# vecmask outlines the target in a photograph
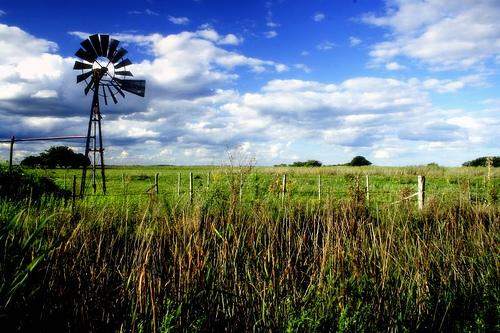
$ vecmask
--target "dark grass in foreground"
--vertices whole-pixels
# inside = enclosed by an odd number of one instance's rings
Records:
[[[467,202],[430,200],[422,214],[410,202],[377,209],[365,207],[362,195],[352,192],[348,200],[315,202],[287,201],[283,206],[278,198],[239,203],[237,187],[214,186],[191,206],[182,201],[154,197],[131,201],[126,197],[94,199],[81,202],[74,209],[58,200],[48,198],[35,207],[27,203],[1,201],[0,206],[0,326],[7,331],[164,331],[175,330],[198,331],[240,330],[305,331],[456,330],[499,330],[499,206],[492,204],[471,204]]]

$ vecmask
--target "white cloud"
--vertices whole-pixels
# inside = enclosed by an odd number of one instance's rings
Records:
[[[159,13],[149,9],[145,9],[144,11],[136,10],[129,11],[128,14],[133,15],[144,15],[155,16],[159,16]]]
[[[298,63],[300,64],[296,64],[293,66],[297,69],[304,71],[306,73],[311,73],[312,70],[306,65],[304,64]]]
[[[168,19],[171,23],[178,25],[186,25],[190,23],[190,22],[189,18],[185,17],[179,17],[169,16]]]
[[[57,91],[53,90],[40,90],[35,93],[31,95],[31,97],[36,98],[56,98],[58,95]]]
[[[321,51],[325,51],[333,49],[336,45],[335,43],[328,41],[324,41],[316,46],[317,49]]]
[[[6,12],[2,10],[0,10],[0,17],[6,15]]]
[[[390,62],[385,65],[385,68],[388,70],[395,71],[405,69],[405,66],[398,64],[400,63],[394,62]]]
[[[313,15],[313,20],[316,22],[320,22],[324,20],[326,16],[325,15],[324,13],[318,12]]]
[[[269,39],[274,38],[279,34],[274,30],[270,30],[272,31],[268,31],[264,32],[264,36]]]
[[[350,46],[352,46],[353,47],[358,45],[361,44],[362,40],[356,37],[352,36],[350,36],[349,39]]]
[[[485,62],[498,56],[500,52],[500,2],[489,0],[467,0],[461,1],[449,0],[431,1],[409,0],[396,0],[387,2],[386,14],[382,16],[367,14],[362,18],[364,22],[377,26],[388,28],[392,32],[387,40],[374,45],[370,55],[376,63],[386,62],[399,56],[403,56],[415,59],[429,65],[431,69],[465,69]]]
[[[115,163],[217,163],[224,159],[225,148],[241,145],[261,163],[272,163],[302,157],[315,151],[335,163],[340,156],[360,153],[385,163],[389,161],[417,161],[440,148],[439,155],[446,162],[446,152],[453,150],[453,156],[463,156],[469,152],[498,150],[500,122],[495,115],[500,111],[495,103],[489,103],[488,109],[479,111],[439,109],[432,104],[431,92],[451,93],[484,83],[482,75],[471,75],[454,78],[420,78],[400,79],[377,77],[355,77],[339,82],[326,82],[295,80],[272,80],[250,92],[239,92],[231,83],[237,80],[242,70],[278,72],[288,70],[287,66],[273,61],[254,58],[225,49],[221,45],[226,37],[210,28],[197,31],[166,35],[157,34],[145,35],[122,34],[115,37],[124,42],[141,45],[148,53],[149,58],[135,64],[131,69],[136,77],[147,80],[147,95],[144,100],[129,94],[125,103],[103,108],[104,119],[103,128],[107,142],[107,156]],[[71,69],[74,59],[56,55],[56,44],[28,35],[21,42],[38,46],[32,53],[8,62],[0,60],[0,137],[46,135],[71,135],[84,133],[87,120],[89,99],[82,94],[83,87],[74,83],[76,73]],[[15,39],[3,42],[6,50],[22,49]],[[300,63],[293,68],[304,70]],[[73,33],[87,37],[87,33]],[[38,73],[34,67],[42,67]]]

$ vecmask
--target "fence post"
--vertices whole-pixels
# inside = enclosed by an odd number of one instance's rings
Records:
[[[210,176],[210,170],[207,174],[207,189],[210,185],[210,178],[211,174]]]
[[[75,203],[76,197],[76,182],[77,176],[75,175],[73,175],[72,193],[72,213],[74,210]]]
[[[287,178],[286,174],[284,174],[282,180],[282,203],[284,202],[286,190],[286,184]]]
[[[155,176],[155,192],[157,196],[159,193],[159,173],[156,173]]]
[[[366,199],[368,205],[370,200],[369,183],[369,176],[367,175],[365,175],[366,183]]]
[[[423,210],[425,198],[425,176],[418,175],[418,206],[419,210]]]
[[[181,180],[181,174],[182,173],[178,172],[177,183],[177,196],[180,196],[180,192]]]
[[[321,179],[321,175],[318,175],[318,200],[321,201],[321,188],[322,184]]]
[[[194,202],[193,201],[193,175],[191,171],[189,174],[189,193],[190,203]]]
[[[9,172],[12,171],[13,163],[13,151],[15,140],[15,136],[12,136],[11,139],[10,144],[9,161]]]

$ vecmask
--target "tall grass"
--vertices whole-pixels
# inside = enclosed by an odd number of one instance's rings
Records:
[[[288,198],[283,204],[278,197],[271,195],[244,202],[239,202],[237,179],[230,175],[229,184],[214,186],[199,195],[192,207],[187,201],[154,196],[138,201],[126,197],[92,198],[81,202],[74,209],[58,200],[48,198],[34,208],[26,203],[0,201],[0,323],[6,330],[47,331],[166,331],[175,330],[198,331],[240,330],[276,331],[485,330],[499,329],[499,209],[498,205],[476,204],[455,200],[431,200],[423,212],[416,211],[409,202],[388,206],[366,207],[363,196],[353,187],[347,200],[299,201]]]

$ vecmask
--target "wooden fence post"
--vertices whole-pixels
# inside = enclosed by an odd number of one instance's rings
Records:
[[[207,189],[210,185],[210,178],[211,174],[210,176],[210,170],[207,174]]]
[[[11,139],[10,144],[9,161],[9,172],[12,171],[13,163],[13,152],[15,140],[15,136],[12,136]]]
[[[193,201],[193,175],[191,171],[189,174],[189,193],[190,203],[194,202]]]
[[[75,175],[73,175],[72,193],[72,213],[74,210],[75,203],[76,197],[76,182],[77,176]]]
[[[181,174],[179,171],[177,181],[177,196],[180,196],[180,192],[181,192],[180,188],[181,184]]]
[[[321,201],[321,188],[322,186],[321,175],[318,175],[318,200]]]
[[[366,199],[368,205],[370,200],[369,183],[369,176],[367,175],[365,175],[366,185]]]
[[[418,175],[418,206],[419,210],[423,210],[425,198],[425,176]]]
[[[159,193],[159,183],[158,185],[159,179],[159,173],[156,173],[155,176],[155,192],[157,196]]]
[[[282,180],[282,203],[284,202],[286,191],[286,184],[287,178],[286,174],[284,174]]]

